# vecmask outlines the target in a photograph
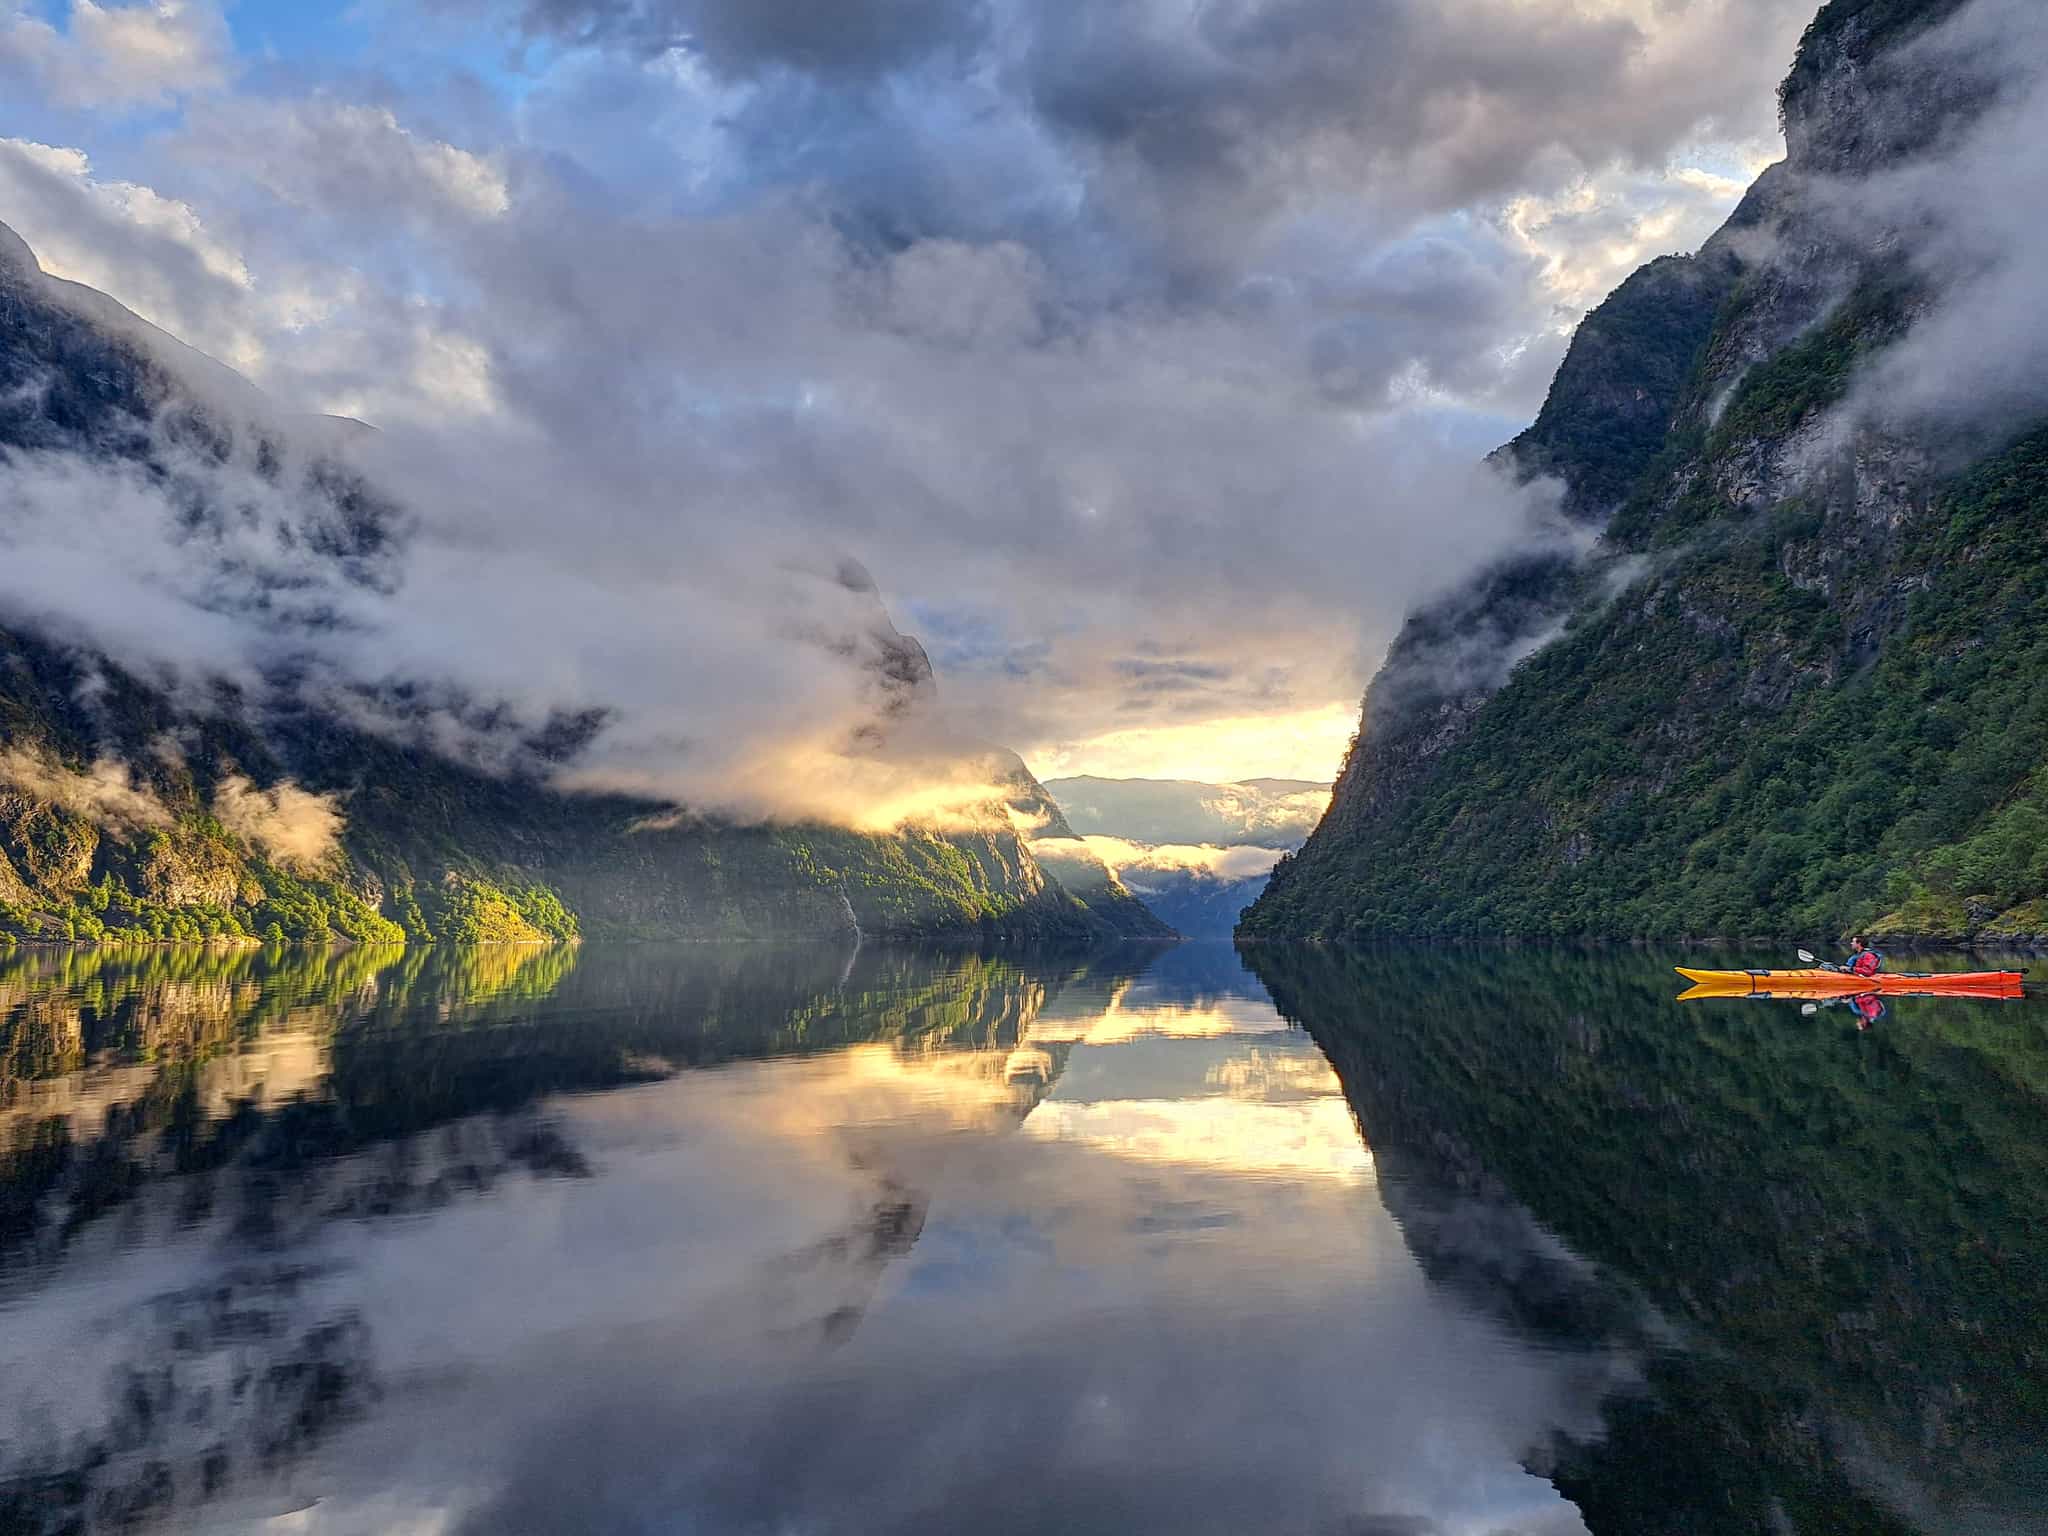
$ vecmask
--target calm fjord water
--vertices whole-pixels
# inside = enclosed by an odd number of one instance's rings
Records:
[[[1782,1002],[1675,1003],[1668,956],[1531,951],[1235,952],[1209,946],[1059,957],[588,947],[576,951],[0,954],[0,1530],[1303,1533],[2044,1530],[2048,1009],[1906,998],[1872,1031]]]

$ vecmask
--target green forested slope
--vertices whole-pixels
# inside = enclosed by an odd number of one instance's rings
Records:
[[[1898,628],[1863,665],[1853,664],[1839,614],[1794,577],[1822,532],[1811,509],[1791,505],[1684,546],[1682,583],[1628,593],[1525,663],[1400,811],[1337,856],[1282,866],[1252,930],[1341,935],[1836,933],[1857,925],[1947,938],[2048,933],[2048,454],[2048,432],[2037,433],[1946,488],[1896,557],[1925,575]]]
[[[893,937],[1159,938],[1170,932],[1119,885],[1081,899],[1045,877],[1012,829],[878,835],[819,825],[748,825],[663,814],[666,807],[618,797],[565,795],[532,778],[491,776],[315,715],[270,718],[259,732],[229,712],[194,719],[111,665],[0,628],[0,771],[21,760],[76,776],[115,761],[123,781],[162,807],[164,821],[138,824],[60,803],[0,775],[0,949],[13,940],[97,942],[246,938],[299,942],[536,942],[574,938],[788,939],[863,934]],[[215,813],[221,784],[233,775],[332,796],[342,815],[338,846],[312,867],[289,865],[226,826]]]
[[[596,720],[571,718],[503,746],[524,771],[484,772],[440,754],[425,731],[409,737],[359,726],[352,702],[292,687],[294,632],[284,623],[271,637],[283,683],[258,700],[227,684],[186,675],[176,691],[144,663],[121,667],[83,636],[25,605],[0,614],[0,943],[182,940],[538,942],[588,936],[689,938],[981,937],[1083,939],[1171,934],[1113,878],[1083,899],[1044,875],[999,800],[969,829],[876,836],[830,826],[745,825],[638,799],[557,792],[548,773],[590,740]],[[407,512],[319,447],[334,427],[281,418],[251,385],[92,291],[45,275],[27,246],[0,224],[0,486],[58,467],[131,475],[177,505],[181,539],[239,572],[212,601],[258,626],[295,607],[282,589],[306,574],[239,569],[234,540],[264,544],[212,471],[227,466],[287,490],[263,535],[298,552],[336,588],[397,589],[405,575]],[[930,694],[930,666],[920,646],[895,631],[867,574],[843,562],[838,584],[871,597],[879,717],[890,720]],[[989,753],[990,791],[1037,815],[1052,803],[1019,759]],[[251,823],[283,824],[327,823],[333,835],[267,838]],[[401,695],[389,719],[408,719]]]

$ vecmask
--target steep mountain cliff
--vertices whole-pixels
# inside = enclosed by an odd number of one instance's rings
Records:
[[[551,772],[575,761],[601,722],[571,715],[505,743],[500,762],[480,764],[434,750],[429,732],[392,729],[414,703],[401,684],[374,700],[293,686],[306,667],[304,636],[348,623],[352,594],[394,592],[405,580],[407,513],[331,451],[358,424],[280,419],[250,384],[92,291],[44,275],[26,246],[0,226],[0,560],[22,531],[25,505],[54,479],[98,475],[69,505],[92,505],[119,539],[121,499],[130,489],[175,512],[174,546],[195,551],[198,597],[183,612],[215,613],[275,638],[261,679],[137,675],[156,614],[106,614],[129,638],[127,665],[17,585],[0,602],[0,941],[231,936],[392,941],[403,937],[526,941],[577,935],[702,938],[1167,936],[1170,932],[1112,878],[1082,898],[1045,875],[1014,824],[1058,815],[1049,797],[1014,753],[988,753],[982,813],[884,836],[823,825],[743,824],[625,795],[560,793]],[[869,736],[879,741],[931,691],[931,668],[920,645],[891,626],[867,574],[849,563],[818,575],[852,623],[815,641],[868,677]]]
[[[1852,926],[1946,938],[2048,936],[2048,434],[2020,392],[1941,413],[1886,408],[1883,369],[1973,269],[1914,258],[1941,223],[1900,191],[1947,175],[2037,81],[2000,64],[1988,0],[1832,0],[1812,22],[1781,94],[1788,149],[1701,252],[1644,267],[1583,323],[1535,425],[1497,456],[1512,472],[1560,479],[1566,513],[1596,535],[1589,556],[1514,559],[1410,620],[1368,693],[1360,736],[1317,833],[1275,877],[1240,929],[1248,937],[1836,934]]]

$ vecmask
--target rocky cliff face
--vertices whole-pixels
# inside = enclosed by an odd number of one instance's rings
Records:
[[[547,775],[585,746],[599,721],[569,717],[511,745],[503,771],[486,772],[313,705],[286,686],[258,705],[243,685],[140,677],[40,611],[31,594],[0,606],[0,941],[247,936],[294,939],[529,941],[577,935],[704,938],[1167,936],[1170,932],[1118,884],[1079,897],[1040,869],[1010,812],[1033,818],[1052,801],[1014,753],[992,755],[988,814],[936,830],[874,836],[823,825],[743,825],[625,796],[557,793]],[[349,590],[389,591],[404,578],[408,514],[323,448],[352,424],[281,420],[245,381],[92,291],[45,276],[24,244],[0,227],[0,549],[8,541],[8,496],[57,464],[108,467],[175,507],[195,545],[214,538],[229,552],[210,600],[234,607],[238,621],[275,625],[278,676],[289,682],[298,626],[344,623]],[[871,606],[872,619],[813,638],[872,678],[859,748],[877,743],[931,692],[933,675],[921,645],[894,629],[866,572],[848,562],[819,574]],[[291,487],[291,496],[234,496],[236,483]]]
[[[2005,421],[1910,425],[1849,407],[1858,379],[1944,297],[1904,250],[1912,232],[1862,196],[1877,177],[1938,161],[1999,101],[1999,80],[1923,50],[1959,0],[1832,0],[1811,25],[1782,94],[1789,156],[1762,176],[1725,227],[1696,256],[1656,261],[1630,279],[1581,327],[1537,423],[1499,455],[1517,472],[1561,479],[1565,515],[1586,530],[1591,553],[1516,558],[1411,620],[1367,695],[1362,733],[1324,823],[1246,919],[1248,936],[1833,933],[1853,925],[1946,938],[2048,933],[2048,692],[2037,685],[2048,656],[2048,435]]]

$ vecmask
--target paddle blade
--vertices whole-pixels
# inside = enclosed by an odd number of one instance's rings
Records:
[[[1810,1002],[1803,1005],[1800,1010],[1802,1015],[1808,1017],[1816,1016],[1819,1010],[1818,1004]]]
[[[1796,951],[1797,958],[1803,963],[1811,965],[1817,963],[1817,956],[1805,949],[1801,948]]]

